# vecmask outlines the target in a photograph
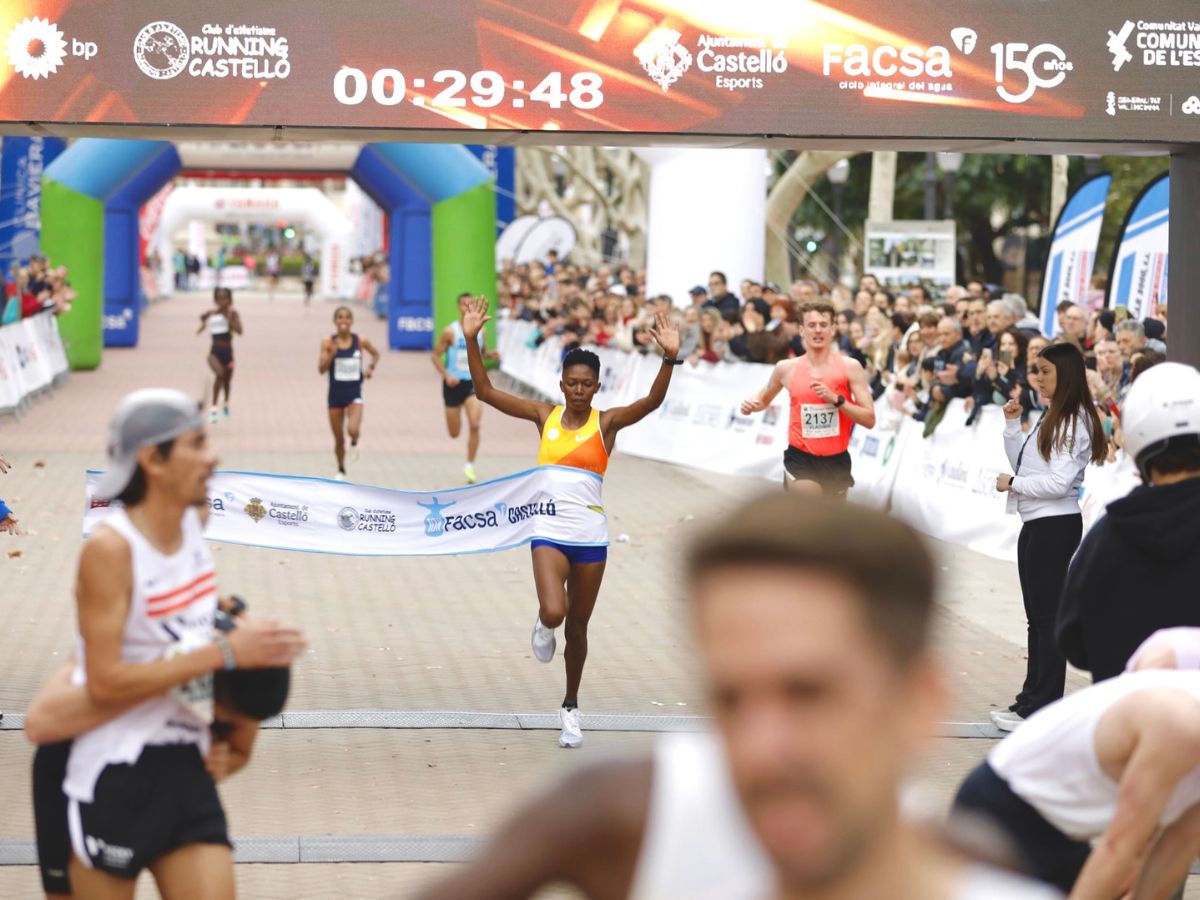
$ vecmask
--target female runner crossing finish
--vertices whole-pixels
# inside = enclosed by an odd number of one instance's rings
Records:
[[[520,398],[494,388],[485,369],[476,337],[488,319],[488,300],[483,296],[464,304],[461,319],[472,383],[479,400],[510,416],[535,422],[541,436],[538,464],[581,468],[603,477],[618,431],[645,418],[663,403],[681,342],[678,330],[662,312],[649,332],[664,353],[663,363],[647,395],[632,404],[600,411],[591,406],[599,387],[600,361],[594,353],[577,347],[564,355],[561,381],[564,403],[559,405]],[[534,655],[540,662],[551,662],[556,644],[555,629],[565,622],[566,693],[559,713],[562,729],[559,741],[561,747],[579,747],[582,741],[578,709],[578,693],[588,649],[587,626],[598,596],[606,562],[607,543],[585,546],[536,539],[530,544],[539,608],[531,639]]]

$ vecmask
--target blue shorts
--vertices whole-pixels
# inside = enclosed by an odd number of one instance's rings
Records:
[[[605,562],[607,558],[607,546],[601,545],[574,545],[564,544],[542,539],[533,539],[530,544],[531,550],[542,546],[551,548],[563,554],[571,564]]]

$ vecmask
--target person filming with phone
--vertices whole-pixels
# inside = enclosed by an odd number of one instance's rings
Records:
[[[1020,429],[1021,403],[1015,397],[1004,404],[1005,425],[1004,445],[1014,473],[997,475],[996,490],[1008,493],[1007,512],[1018,514],[1023,522],[1018,541],[1018,572],[1028,623],[1027,674],[1023,686],[1008,710],[994,710],[991,717],[1000,730],[1012,731],[1034,712],[1063,697],[1066,661],[1056,643],[1055,632],[1061,593],[1070,561],[1081,540],[1083,524],[1078,500],[1088,462],[1102,463],[1106,455],[1106,437],[1088,385],[1083,355],[1076,346],[1064,342],[1043,349],[1028,373],[1032,387],[1039,393],[1046,408],[1027,435]]]
[[[1018,399],[1027,383],[1027,352],[1029,339],[1013,326],[1000,332],[995,348],[984,349],[976,365],[971,416],[968,422],[973,422],[980,407],[992,403],[1002,406],[1012,399]]]

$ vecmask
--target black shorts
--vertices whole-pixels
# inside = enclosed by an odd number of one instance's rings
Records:
[[[210,354],[218,360],[225,367],[232,367],[234,359],[232,346],[232,342],[218,342],[214,341],[211,347]]]
[[[442,390],[444,405],[449,408],[453,408],[461,406],[466,402],[467,398],[474,395],[473,381],[467,380],[460,380],[459,384],[452,388],[444,382]]]
[[[101,773],[95,786],[93,803],[70,802],[68,817],[73,853],[87,864],[116,877],[133,879],[154,860],[189,844],[222,844],[230,846],[225,815],[214,783],[206,769],[198,746],[190,744],[146,746],[136,764],[109,764]]]
[[[834,495],[845,495],[855,483],[851,473],[852,463],[849,452],[845,452],[831,456],[816,456],[790,446],[786,450],[784,456],[785,477],[803,481],[812,481],[820,484],[823,490]]]
[[[72,741],[39,746],[33,758],[32,784],[37,856],[44,891],[48,894],[70,895],[69,866],[71,848],[68,827],[68,802],[62,786],[64,780]]]

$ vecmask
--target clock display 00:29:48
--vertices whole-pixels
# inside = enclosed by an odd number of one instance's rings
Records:
[[[430,79],[431,84],[443,86],[428,102],[427,106],[493,108],[505,103],[508,85],[499,73],[487,69],[468,74],[457,70],[445,69],[437,72]],[[369,98],[380,106],[396,106],[405,100],[408,84],[403,74],[394,68],[380,68],[369,75],[362,70],[352,67],[342,67],[335,73],[333,81],[334,97],[343,105],[360,105]],[[586,110],[597,109],[604,101],[602,76],[593,72],[579,72],[571,74],[564,89],[564,72],[548,72],[528,94],[528,99],[557,110],[565,104],[575,109]],[[524,98],[512,97],[508,103],[517,107],[524,105]],[[423,87],[424,80],[413,78],[412,87]],[[523,87],[523,82],[516,82],[515,87]]]

